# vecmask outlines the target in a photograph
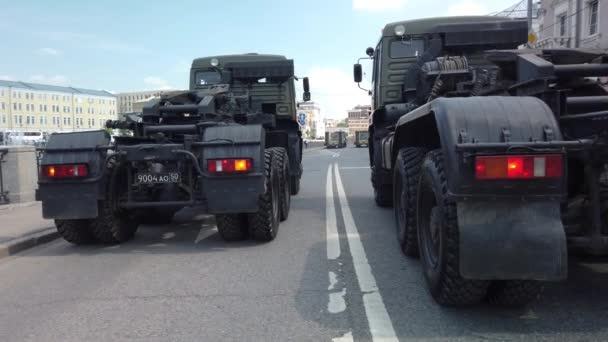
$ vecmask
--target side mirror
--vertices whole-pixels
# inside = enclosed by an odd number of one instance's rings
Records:
[[[309,79],[308,77],[304,77],[303,80],[303,88],[304,90],[303,99],[306,103],[307,102],[311,100],[310,87]]]
[[[362,80],[362,68],[361,64],[357,64],[359,63],[355,64],[354,63],[353,72],[354,76],[354,80],[356,83],[360,83]]]
[[[373,57],[374,55],[374,50],[375,52],[374,48],[370,47],[369,46],[366,50],[366,55],[370,56],[368,57]]]

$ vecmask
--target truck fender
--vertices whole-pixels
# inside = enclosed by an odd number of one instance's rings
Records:
[[[462,143],[528,143],[536,141],[562,140],[561,131],[551,110],[542,100],[532,97],[511,97],[491,96],[493,97],[438,98],[402,116],[397,122],[392,154],[393,161],[402,146],[416,146],[434,149],[440,147],[443,151],[446,164],[448,192],[449,196],[462,198],[474,194],[475,184],[470,163],[464,163],[462,154],[457,152],[457,144]]]
[[[567,248],[565,232],[561,220],[559,203],[549,202],[496,201],[466,201],[457,203],[457,212],[459,228],[460,272],[464,278],[493,280],[512,279],[553,281],[564,280],[567,276]]]

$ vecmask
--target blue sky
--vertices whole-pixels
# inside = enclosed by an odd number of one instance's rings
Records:
[[[0,31],[3,37],[0,47],[0,79],[7,79],[109,90],[116,92],[163,88],[186,88],[189,64],[193,58],[208,55],[251,52],[283,54],[295,60],[297,75],[311,77],[313,100],[320,102],[325,117],[344,117],[347,109],[359,103],[368,104],[370,99],[351,82],[352,64],[364,54],[365,48],[376,43],[381,29],[387,22],[424,17],[446,15],[486,14],[504,9],[519,1],[511,0],[312,0],[305,1],[275,0],[122,1],[46,0],[0,0]]]

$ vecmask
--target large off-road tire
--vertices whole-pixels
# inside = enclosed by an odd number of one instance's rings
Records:
[[[218,231],[223,240],[228,241],[240,241],[246,239],[248,236],[248,229],[247,214],[219,214],[215,216],[218,229]]]
[[[99,216],[91,221],[91,231],[94,237],[101,242],[107,244],[113,244],[125,242],[131,239],[137,230],[138,226],[136,215],[132,212],[126,210],[119,207],[120,200],[124,198],[129,185],[127,175],[124,169],[116,164],[111,158],[106,168],[107,178],[107,184],[105,198],[99,202],[98,207]]]
[[[393,202],[392,193],[393,193],[391,185],[387,184],[382,184],[380,178],[383,173],[387,173],[388,171],[381,169],[381,166],[375,165],[372,169],[371,173],[372,183],[374,191],[374,199],[376,203],[379,207],[388,208],[392,206]]]
[[[544,289],[544,285],[543,282],[530,280],[502,280],[498,281],[493,281],[488,289],[487,298],[488,302],[501,306],[514,307],[521,307],[530,303],[539,298]]]
[[[290,187],[291,195],[296,195],[299,193],[300,189],[301,176],[300,176],[295,175],[290,177]]]
[[[89,244],[95,242],[95,239],[90,230],[91,221],[87,219],[55,219],[55,225],[60,236],[65,240],[73,244],[80,245],[85,244]]]
[[[447,186],[443,156],[441,150],[435,150],[428,153],[423,162],[418,190],[417,217],[418,236],[420,255],[425,276],[431,294],[435,301],[443,305],[468,305],[480,302],[486,294],[490,281],[465,279],[460,275],[459,260],[459,231],[456,204],[447,198]]]
[[[288,218],[290,209],[291,191],[289,163],[289,157],[286,150],[281,147],[274,147],[269,149],[273,151],[273,159],[279,164],[278,168],[282,171],[279,174],[280,190],[281,194],[280,203],[280,220],[284,222]]]
[[[402,251],[405,255],[415,257],[419,255],[416,218],[416,206],[418,195],[418,187],[421,165],[428,150],[424,148],[408,147],[399,150],[394,169],[393,185],[394,184],[393,198],[397,235],[398,240]]]
[[[258,212],[249,215],[249,234],[251,238],[260,241],[271,241],[275,238],[278,231],[280,218],[280,191],[279,174],[281,171],[279,164],[273,156],[274,154],[272,150],[268,149],[265,152],[264,164],[265,180],[265,192],[259,197],[258,204]]]

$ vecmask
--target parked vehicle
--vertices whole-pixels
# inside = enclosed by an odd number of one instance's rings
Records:
[[[373,61],[373,110],[370,129],[370,162],[376,203],[381,206],[394,206],[397,234],[401,248],[407,256],[420,256],[430,293],[439,304],[460,305],[475,303],[486,297],[491,302],[508,305],[522,305],[538,297],[545,282],[563,280],[567,277],[568,248],[584,250],[593,255],[608,255],[608,222],[605,209],[608,202],[608,94],[596,78],[608,75],[608,57],[605,53],[574,49],[538,50],[517,48],[527,42],[528,28],[525,21],[496,17],[452,17],[404,21],[386,25],[376,48],[367,48],[367,54]],[[362,82],[362,67],[357,63],[354,68],[355,82]]]
[[[190,73],[190,90],[167,93],[145,104],[140,118],[127,117],[125,121],[108,121],[106,128],[131,131],[132,135],[115,136],[113,145],[107,131],[52,134],[41,158],[37,199],[42,201],[43,217],[54,220],[61,236],[68,241],[77,244],[93,242],[118,243],[132,239],[140,223],[167,223],[182,207],[197,206],[204,213],[215,214],[219,233],[226,240],[241,240],[249,237],[263,242],[275,239],[281,221],[287,220],[290,209],[290,196],[298,193],[302,171],[302,137],[296,118],[294,62],[278,55],[245,54],[199,58],[193,61]],[[304,101],[310,100],[308,79],[304,78]]]
[[[369,137],[369,132],[367,131],[356,131],[355,134],[355,146],[358,148],[363,146],[368,147],[369,145],[368,141]]]
[[[339,132],[333,132],[329,133],[328,141],[327,144],[327,148],[344,148],[348,145],[347,144],[346,138],[347,140],[346,132],[342,131],[337,131]]]

